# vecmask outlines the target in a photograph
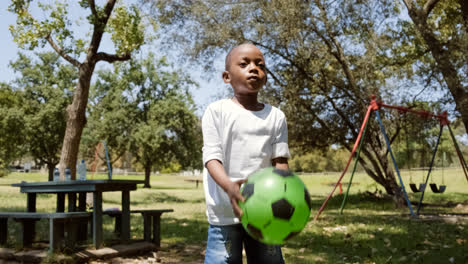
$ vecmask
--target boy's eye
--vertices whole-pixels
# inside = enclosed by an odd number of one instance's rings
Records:
[[[243,62],[242,61],[239,65],[242,67],[246,67],[247,65],[247,63]]]

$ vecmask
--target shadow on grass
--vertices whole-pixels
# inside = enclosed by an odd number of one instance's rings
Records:
[[[448,225],[445,218],[423,219],[410,219],[408,208],[397,209],[391,198],[385,197],[376,197],[367,193],[361,193],[348,196],[344,214],[340,215],[337,210],[341,207],[344,195],[337,194],[330,199],[323,213],[317,221],[313,222],[313,218],[324,201],[324,198],[312,197],[312,208],[310,226],[285,245],[293,253],[287,253],[285,257],[291,263],[450,263],[468,263],[468,256],[464,253],[468,244],[468,231],[466,225],[468,218],[452,214]],[[457,204],[440,198],[435,204],[425,204],[422,208],[422,213],[446,213],[450,215]],[[410,199],[419,202],[419,195],[410,194]],[[381,211],[388,211],[388,215],[380,215]],[[463,200],[463,197],[458,197],[458,201]],[[414,205],[413,210],[417,210]]]
[[[344,216],[329,214],[317,222],[310,222],[307,228],[283,246],[286,263],[441,263],[467,263],[468,257],[465,253],[468,234],[468,230],[459,224],[445,224],[438,221],[415,221],[403,216],[349,215]],[[206,245],[206,240],[208,225],[206,220],[188,219],[178,219],[170,217],[166,217],[161,221],[162,241],[168,245],[170,251],[179,256],[184,254],[184,248],[191,245],[196,245],[202,251]],[[186,256],[185,261],[194,261],[203,260],[202,254],[192,254],[192,256]]]
[[[348,196],[348,209],[343,216],[336,213],[336,209],[340,208],[343,196],[337,195],[331,199],[328,208],[331,212],[326,212],[317,222],[313,222],[314,210],[307,228],[283,246],[286,263],[434,263],[468,263],[468,257],[465,253],[467,244],[468,229],[458,222],[448,224],[441,221],[433,221],[411,220],[408,215],[392,214],[395,207],[391,199],[374,197],[366,194],[357,194]],[[169,251],[181,258],[182,263],[192,261],[203,261],[203,256],[197,252],[185,255],[187,246],[194,245],[201,251],[205,249],[208,224],[202,215],[198,216],[188,216],[184,219],[171,218],[170,214],[161,220],[162,241],[167,244]],[[313,208],[317,209],[324,201],[318,197],[312,197]],[[378,215],[379,210],[391,211],[389,215]],[[366,210],[373,211],[366,215]]]
[[[204,251],[206,247],[207,234],[208,230],[208,222],[204,219],[191,219],[188,217],[185,219],[180,219],[169,217],[167,217],[161,221],[162,238],[162,243],[168,247],[161,250],[171,252],[171,256],[177,256],[178,260],[177,263],[185,263],[192,262],[202,263],[204,259]]]
[[[16,207],[0,207],[0,211],[5,212],[25,212],[27,211],[25,206],[18,206]]]
[[[159,193],[157,194],[153,194],[147,197],[146,199],[137,201],[133,200],[130,201],[131,206],[153,205],[154,204],[159,203],[157,204],[164,203],[201,203],[205,201],[204,198],[189,200],[180,198],[176,196],[169,195],[165,193]],[[112,199],[103,199],[103,203],[120,205],[120,200]]]
[[[145,188],[142,186],[138,188],[144,189],[148,189],[163,190],[192,190],[197,188],[187,187],[178,186],[160,185],[151,185],[151,188]]]
[[[383,209],[388,210],[395,207],[395,206],[391,198],[383,197],[378,197],[365,193],[360,193],[358,194],[352,194],[347,196],[346,203],[346,208],[351,208],[374,209]],[[343,194],[336,194],[330,198],[326,205],[325,210],[335,210],[340,208],[343,202],[344,196]],[[324,202],[326,198],[319,196],[311,196],[312,212],[316,208],[320,208]]]
[[[204,198],[192,199],[186,199],[180,198],[176,196],[170,195],[166,193],[158,193],[156,194],[152,194],[142,201],[139,201],[131,202],[132,205],[146,205],[158,203],[201,203],[205,201]]]
[[[450,263],[468,263],[468,258],[466,254],[468,231],[466,224],[455,223],[449,224],[439,221],[417,221],[397,213],[392,215],[392,210],[396,210],[391,199],[375,197],[363,193],[349,195],[346,210],[344,215],[337,214],[336,210],[340,208],[343,195],[337,195],[332,198],[319,220],[315,222],[312,219],[323,202],[323,197],[313,196],[311,218],[306,228],[283,246],[286,263]],[[203,260],[202,252],[205,248],[207,235],[208,224],[202,212],[195,214],[190,214],[183,218],[176,218],[164,213],[161,220],[161,239],[163,246],[162,250],[176,256],[181,264],[192,261],[199,262]],[[147,197],[142,201],[132,203],[132,205],[148,205],[156,203],[203,203],[203,199],[192,200],[180,198],[163,193],[158,193]],[[133,239],[139,239],[143,237],[143,223],[140,215],[131,216],[131,234]],[[115,243],[115,237],[113,233],[113,220],[109,217],[104,217],[104,237],[107,245]],[[9,238],[14,238],[21,234],[19,226],[13,226],[8,230]],[[47,234],[47,223],[41,221],[36,230],[44,230],[38,239]],[[3,211],[25,210],[23,208],[0,208]],[[386,215],[378,214],[380,210],[391,212]],[[15,247],[14,241],[9,247]],[[115,202],[111,200],[106,202]]]
[[[380,196],[378,197],[369,193],[360,193],[356,194],[352,194],[348,196],[345,203],[344,212],[357,209],[366,210],[405,212],[405,211],[409,213],[409,209],[405,203],[404,208],[397,208],[391,197],[387,196]],[[468,204],[468,202],[466,194],[456,193],[452,193],[449,195],[445,195],[441,194],[433,195],[423,200],[420,212],[431,213],[441,213],[450,212],[460,203],[455,201],[461,201],[465,200],[462,204]],[[335,194],[328,202],[323,211],[328,211],[339,210],[343,204],[344,194]],[[316,213],[322,205],[325,200],[323,197],[311,196],[312,214]],[[415,194],[411,193],[409,197],[415,214],[420,200],[420,194]]]
[[[297,253],[285,256],[292,263],[451,263],[468,263],[468,255],[465,254],[467,243],[465,239],[468,235],[468,230],[459,224],[448,224],[438,221],[419,221],[411,220],[407,217],[396,216],[360,215],[327,215],[315,222],[311,222],[313,227],[302,232],[296,237],[287,243],[286,247]],[[312,259],[305,260],[303,256],[308,256]]]

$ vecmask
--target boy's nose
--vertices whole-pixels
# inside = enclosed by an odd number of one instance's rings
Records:
[[[251,63],[249,66],[249,72],[254,72],[252,71],[257,72],[258,72],[258,67],[255,63]]]

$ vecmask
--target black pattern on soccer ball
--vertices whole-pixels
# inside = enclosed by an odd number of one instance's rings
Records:
[[[287,220],[289,220],[293,214],[295,209],[287,200],[283,198],[283,199],[277,201],[273,203],[272,204],[272,208],[273,214],[275,217]]]
[[[251,235],[255,238],[259,239],[263,239],[263,236],[261,230],[255,227],[250,224],[248,224],[247,227],[248,230]]]
[[[254,185],[253,183],[251,184],[246,184],[243,189],[242,191],[242,195],[245,199],[246,202],[247,200],[247,199],[253,195],[254,191]]]
[[[276,169],[276,168],[272,171],[275,173],[283,177],[289,177],[294,175],[290,170],[286,170]]]
[[[309,210],[311,210],[311,204],[310,195],[307,189],[305,188],[304,187],[305,199],[305,200],[308,206]]]

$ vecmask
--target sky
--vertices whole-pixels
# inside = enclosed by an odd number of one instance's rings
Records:
[[[197,107],[196,115],[201,116],[209,103],[216,100],[216,98],[226,90],[226,86],[221,79],[221,74],[225,63],[221,61],[214,65],[215,69],[214,72],[207,73],[203,69],[187,64],[182,66],[183,70],[187,70],[194,81],[195,81],[199,84],[199,88],[191,87],[190,90]],[[9,82],[15,79],[15,74],[12,69],[8,66],[10,62],[15,60],[19,57],[17,55],[19,51],[25,52],[24,50],[20,50],[14,42],[9,29],[9,25],[15,24],[17,16],[7,10],[10,0],[0,0],[0,35],[2,39],[0,41],[0,82]],[[104,50],[110,53],[112,52],[112,46],[108,44],[107,45],[105,40],[100,50]],[[106,66],[107,62],[99,62],[96,69],[98,69]],[[167,57],[177,57],[181,55],[174,51],[169,51],[172,53]],[[46,51],[52,51],[51,46],[46,46]],[[33,15],[36,15],[33,10]]]

